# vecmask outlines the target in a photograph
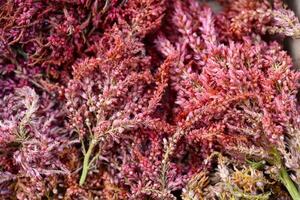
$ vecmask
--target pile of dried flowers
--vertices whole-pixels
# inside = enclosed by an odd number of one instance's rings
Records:
[[[293,13],[279,0],[218,0],[219,10],[214,10],[209,1],[189,0],[2,0],[0,7],[0,199],[38,200],[43,199],[114,199],[193,200],[208,199],[233,200],[300,199],[300,112],[298,99],[300,73],[295,70],[291,59],[282,46],[284,37],[300,37],[300,23]]]

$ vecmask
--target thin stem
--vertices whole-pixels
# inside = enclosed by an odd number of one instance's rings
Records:
[[[293,200],[299,200],[300,198],[300,194],[295,185],[288,174],[285,168],[282,166],[279,172],[279,177],[281,181],[288,191],[291,196]]]
[[[82,186],[84,184],[85,180],[86,180],[90,165],[90,157],[97,143],[97,140],[93,138],[90,143],[89,146],[88,150],[85,154],[84,157],[82,173],[80,179],[79,185]]]
[[[297,188],[294,183],[291,179],[289,175],[282,162],[282,160],[280,154],[277,149],[274,148],[271,153],[273,155],[275,163],[274,164],[280,167],[279,172],[279,178],[283,185],[285,186],[293,200],[299,200],[300,198],[300,194]]]

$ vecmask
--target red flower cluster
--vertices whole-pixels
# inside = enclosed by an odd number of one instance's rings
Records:
[[[299,88],[300,73],[293,69],[292,60],[282,46],[284,36],[296,37],[300,36],[300,24],[294,13],[286,8],[280,0],[272,2],[265,0],[221,0],[213,3],[220,8],[216,9],[211,2],[192,0],[102,0],[49,0],[43,1],[23,0],[0,0],[0,124],[0,199],[188,199],[299,199],[300,195],[297,188],[300,184],[300,116],[297,96]]]

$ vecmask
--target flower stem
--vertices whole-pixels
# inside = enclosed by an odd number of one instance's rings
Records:
[[[285,168],[283,167],[282,166],[279,172],[279,177],[281,181],[288,191],[291,196],[293,200],[300,200],[300,194],[297,189],[295,185],[288,174]]]
[[[282,162],[282,160],[280,154],[277,149],[274,148],[271,152],[272,156],[273,155],[275,163],[273,163],[279,167],[279,178],[283,185],[285,186],[293,200],[300,200],[300,194],[297,188],[294,183],[291,179],[287,171]]]
[[[84,157],[82,173],[80,179],[79,184],[81,187],[84,183],[87,177],[88,172],[90,165],[90,158],[94,148],[97,143],[97,140],[93,139],[92,139],[89,145],[88,151],[85,153]]]

